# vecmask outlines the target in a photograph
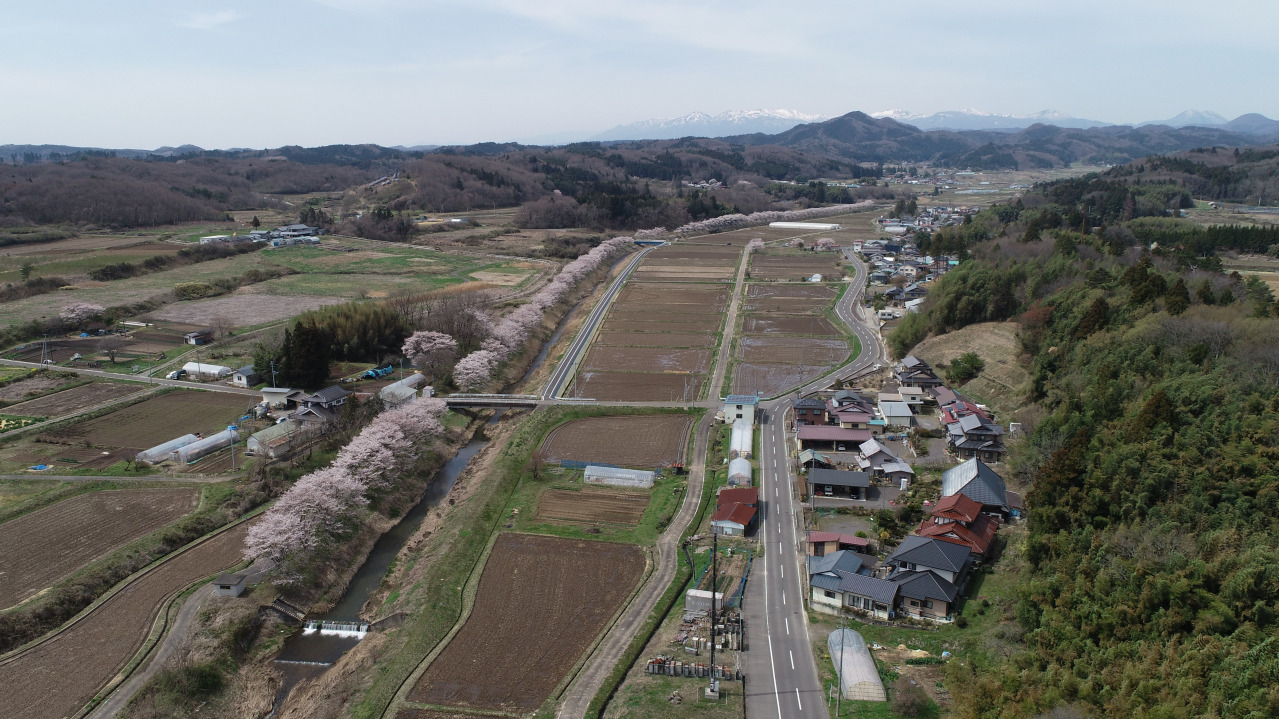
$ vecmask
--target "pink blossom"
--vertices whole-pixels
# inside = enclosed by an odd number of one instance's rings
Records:
[[[485,387],[491,380],[492,374],[498,363],[498,355],[488,350],[481,349],[473,352],[460,360],[454,367],[454,379],[459,388],[469,391],[473,391]]]
[[[409,357],[415,367],[432,376],[443,366],[453,359],[457,348],[457,341],[448,334],[430,331],[419,331],[407,338],[402,349],[405,356]]]
[[[100,315],[104,312],[104,307],[96,304],[81,302],[75,302],[63,307],[59,316],[61,320],[70,324],[80,325]]]
[[[761,252],[764,248],[764,241],[760,238],[754,238],[747,244],[747,251],[751,253]]]

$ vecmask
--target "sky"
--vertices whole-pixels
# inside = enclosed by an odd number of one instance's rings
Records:
[[[1186,109],[1211,110],[1230,118],[1251,111],[1279,119],[1279,43],[1258,28],[1279,28],[1279,3],[1233,0],[1205,3],[1180,0],[915,0],[909,4],[847,0],[811,0],[805,3],[745,0],[273,0],[192,2],[188,0],[62,0],[5,4],[0,62],[0,143],[145,148],[191,144],[212,148],[369,143],[388,145],[446,144],[517,140],[573,131],[595,132],[645,119],[759,108],[783,108],[827,116],[899,108],[919,113],[968,108],[1015,115],[1053,109],[1079,117],[1123,123],[1169,118]]]

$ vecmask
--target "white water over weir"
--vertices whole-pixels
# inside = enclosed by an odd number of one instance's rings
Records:
[[[318,633],[323,636],[337,636],[361,639],[368,633],[370,626],[369,622],[357,621],[308,620],[303,624],[303,634],[311,634]]]

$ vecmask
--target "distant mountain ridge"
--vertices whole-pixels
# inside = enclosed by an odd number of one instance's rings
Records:
[[[615,141],[676,139],[689,136],[708,137],[743,134],[784,132],[800,124],[825,121],[827,116],[786,109],[755,109],[753,110],[730,111],[712,115],[701,112],[694,112],[680,117],[667,119],[651,119],[618,126],[589,138],[596,141]]]
[[[1027,115],[999,114],[973,109],[946,111],[923,115],[898,108],[870,113],[870,117],[881,119],[887,118],[925,130],[971,131],[976,130],[1022,130],[1036,124],[1042,124],[1071,129],[1087,129],[1101,127],[1123,126],[1128,124],[1080,118],[1054,110],[1046,110]],[[1224,116],[1212,111],[1186,110],[1171,118],[1137,123],[1128,126],[1137,127],[1160,125],[1174,128],[1195,127],[1218,128],[1234,132],[1264,136],[1279,134],[1279,122],[1256,113],[1249,113],[1228,121]]]

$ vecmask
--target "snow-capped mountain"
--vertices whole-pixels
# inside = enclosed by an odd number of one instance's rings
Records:
[[[590,139],[603,141],[608,140],[673,139],[688,136],[715,137],[757,133],[773,134],[786,131],[799,124],[824,121],[829,118],[823,115],[809,114],[787,109],[756,109],[754,110],[732,111],[712,115],[698,111],[672,119],[652,119],[618,126],[596,135]]]
[[[1049,124],[1061,127],[1083,129],[1108,125],[1109,123],[1079,118],[1054,110],[1046,110],[1028,115],[1018,115],[991,113],[973,109],[968,109],[938,112],[931,115],[924,115],[899,109],[891,109],[870,114],[876,118],[888,118],[926,130],[942,129],[947,130],[1020,130],[1037,123]]]

